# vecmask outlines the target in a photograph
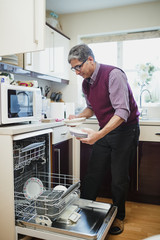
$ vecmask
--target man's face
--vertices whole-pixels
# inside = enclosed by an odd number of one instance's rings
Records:
[[[91,77],[94,71],[95,67],[95,62],[94,62],[92,57],[88,57],[88,59],[87,59],[83,62],[82,62],[77,59],[72,59],[70,63],[71,65],[71,69],[75,71],[77,75],[79,75],[83,77],[83,78],[87,78]]]

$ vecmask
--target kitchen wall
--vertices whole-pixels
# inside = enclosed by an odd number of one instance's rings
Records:
[[[140,4],[126,6],[106,9],[88,12],[69,14],[60,15],[60,21],[64,33],[71,38],[70,47],[75,45],[80,42],[80,38],[81,36],[97,34],[117,32],[134,31],[144,30],[149,29],[153,29],[160,26],[160,1],[156,1],[156,2]],[[76,75],[70,71],[70,83],[63,91],[63,96],[66,101],[74,101],[77,107],[79,105],[78,100],[78,88],[82,88],[79,79],[77,79]]]

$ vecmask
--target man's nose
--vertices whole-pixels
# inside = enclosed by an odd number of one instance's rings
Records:
[[[77,70],[76,68],[76,75],[80,75],[80,70]]]

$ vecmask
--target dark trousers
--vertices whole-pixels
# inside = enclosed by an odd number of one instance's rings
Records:
[[[89,162],[87,175],[82,183],[81,198],[86,199],[92,200],[96,200],[101,183],[106,172],[107,167],[110,167],[111,171],[112,180],[111,184],[112,196],[113,204],[118,207],[117,219],[118,218],[122,220],[125,218],[125,202],[128,190],[129,184],[129,165],[135,156],[138,142],[139,134],[139,127],[138,123],[133,125],[125,126],[124,125],[120,126],[96,142],[93,146],[93,150]],[[106,185],[108,184],[106,181]]]

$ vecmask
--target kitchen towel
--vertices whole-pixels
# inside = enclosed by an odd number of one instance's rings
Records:
[[[68,118],[70,114],[73,114],[74,116],[75,112],[75,104],[71,102],[66,102],[65,105],[66,116],[64,117]]]
[[[64,119],[64,103],[62,102],[51,102],[50,107],[50,118],[57,119]]]

